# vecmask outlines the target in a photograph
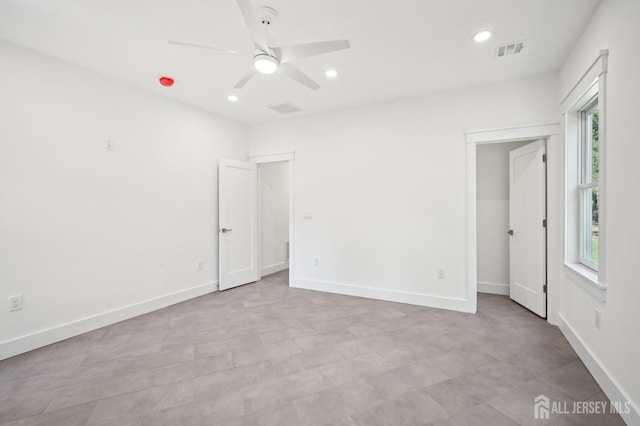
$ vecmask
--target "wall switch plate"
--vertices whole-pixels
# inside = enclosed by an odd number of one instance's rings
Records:
[[[440,279],[444,279],[445,277],[445,272],[444,268],[438,268],[437,271],[437,277]]]
[[[316,268],[319,264],[319,259],[320,258],[316,257],[314,259],[314,266],[316,266]]]
[[[198,260],[196,264],[196,270],[198,271],[202,271],[203,269],[203,262],[202,260]]]
[[[9,299],[9,312],[21,310],[22,308],[23,299],[22,295],[19,295],[15,296],[11,296]]]
[[[304,211],[306,212],[303,212],[303,220],[309,220],[313,219],[313,213],[308,211]]]
[[[601,325],[601,312],[597,309],[596,308],[594,315],[595,328],[600,329]]]

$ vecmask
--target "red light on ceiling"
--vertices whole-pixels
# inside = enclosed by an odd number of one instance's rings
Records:
[[[159,78],[159,81],[161,85],[166,87],[170,87],[174,84],[174,80],[173,79],[169,77],[164,76]]]

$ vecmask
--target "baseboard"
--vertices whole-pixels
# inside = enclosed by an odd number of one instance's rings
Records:
[[[5,359],[23,353],[97,329],[137,316],[144,314],[178,303],[213,292],[217,290],[217,281],[214,281],[176,292],[151,299],[81,319],[6,341],[0,343],[0,360]]]
[[[596,381],[610,400],[613,401],[629,402],[632,410],[628,413],[619,413],[627,425],[640,425],[640,411],[635,401],[632,401],[628,394],[610,374],[606,368],[592,352],[571,326],[561,314],[559,314],[560,323],[559,328],[569,342]]]
[[[326,292],[389,301],[443,309],[472,313],[476,313],[475,304],[471,300],[459,298],[452,298],[388,289],[384,289],[351,284],[315,280],[300,278],[295,278],[290,285],[291,287]]]
[[[290,262],[287,261],[283,262],[267,266],[261,268],[261,276],[265,276],[268,275],[285,270],[289,268],[289,263]]]
[[[482,282],[478,281],[477,286],[477,291],[481,293],[486,293],[500,295],[510,295],[509,291],[510,289],[509,284],[503,284],[486,282]]]

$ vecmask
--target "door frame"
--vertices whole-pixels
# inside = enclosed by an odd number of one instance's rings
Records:
[[[288,255],[289,267],[289,287],[294,280],[295,260],[295,192],[295,151],[282,153],[259,155],[249,157],[249,162],[257,164],[259,169],[260,164],[284,162],[288,162],[289,168],[289,251]],[[260,224],[261,214],[260,208],[258,208],[258,243],[259,247],[258,254],[258,270],[261,278],[262,264],[261,253],[261,242],[260,238],[261,232]],[[260,179],[260,172],[258,169],[258,180],[257,184],[258,196],[258,205],[260,205],[261,196],[260,189],[261,182]]]
[[[550,123],[548,124],[537,124],[525,126],[472,131],[465,132],[466,152],[466,189],[467,219],[466,234],[467,254],[466,258],[467,274],[467,299],[472,303],[473,311],[477,313],[477,194],[476,155],[477,145],[544,139],[547,145],[547,152],[549,152],[548,145],[552,136],[557,136],[561,134],[560,123]],[[558,291],[547,283],[547,322],[553,317],[550,313],[552,306],[557,306]],[[553,297],[554,301],[550,302]]]

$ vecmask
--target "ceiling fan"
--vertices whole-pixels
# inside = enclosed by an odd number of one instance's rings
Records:
[[[280,47],[271,47],[268,42],[267,29],[276,16],[275,10],[267,7],[260,7],[257,14],[250,0],[237,0],[243,17],[254,42],[255,49],[252,54],[246,54],[253,57],[254,67],[234,85],[234,89],[242,89],[247,83],[252,78],[258,73],[267,74],[278,72],[303,85],[315,91],[321,87],[313,80],[290,63],[296,60],[350,48],[349,40],[336,40],[310,43]],[[169,45],[192,47],[226,52],[233,54],[243,54],[232,50],[181,41],[169,40]]]

